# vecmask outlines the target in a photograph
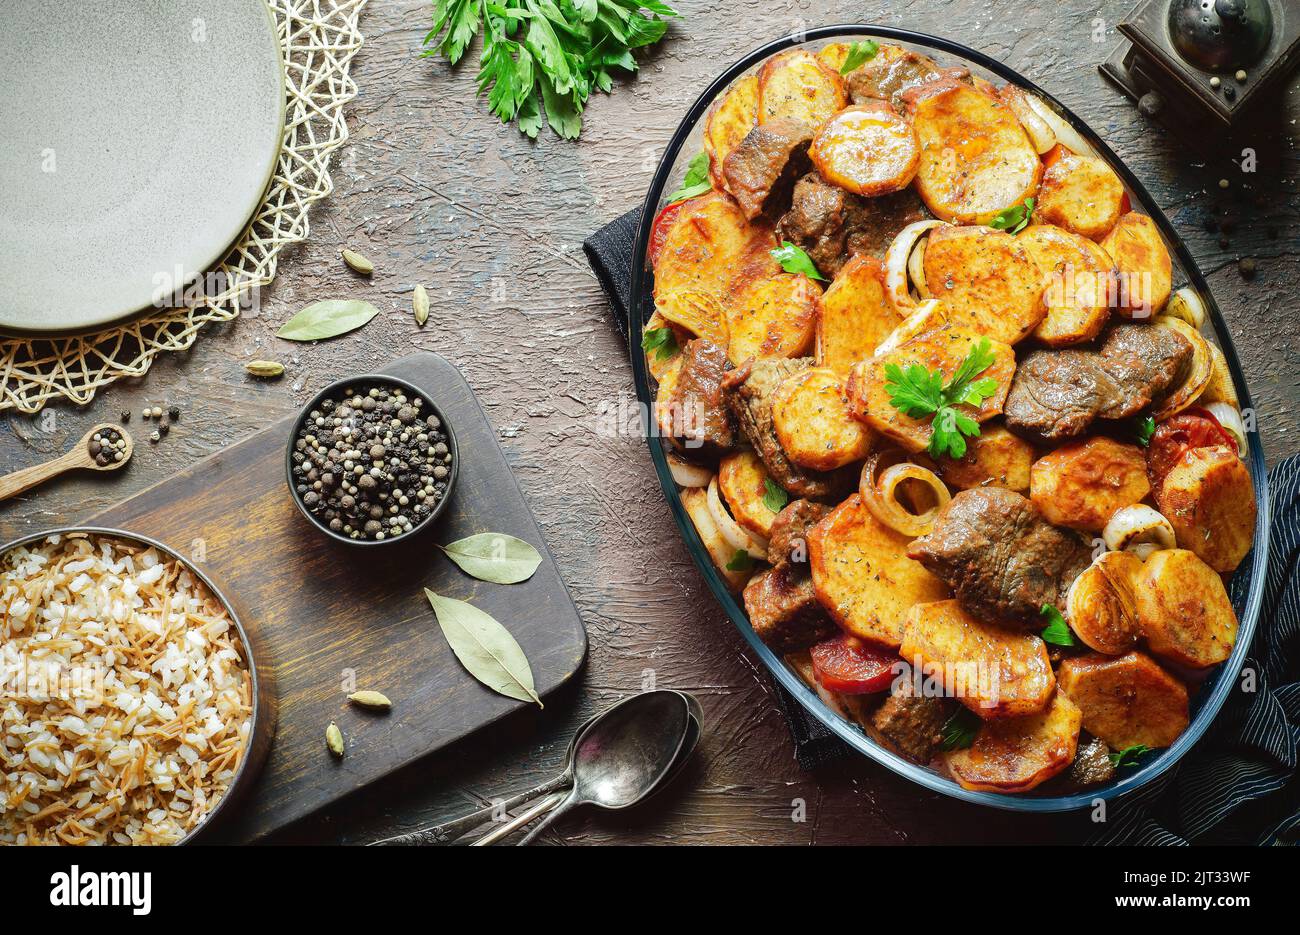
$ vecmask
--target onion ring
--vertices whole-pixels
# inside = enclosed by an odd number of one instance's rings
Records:
[[[765,561],[767,554],[767,543],[742,528],[725,508],[719,495],[717,479],[715,474],[709,482],[706,496],[708,509],[719,533],[729,546],[737,550],[746,552],[754,559]]]
[[[697,488],[706,487],[714,475],[708,468],[693,463],[672,452],[667,452],[666,457],[670,472],[675,483],[684,488]]]
[[[1171,524],[1161,513],[1146,505],[1136,504],[1121,508],[1114,513],[1104,528],[1103,539],[1111,551],[1131,551],[1144,561],[1154,550],[1175,548],[1176,543],[1175,534]]]
[[[865,463],[860,477],[859,491],[864,503],[875,518],[883,524],[906,536],[915,537],[927,534],[932,530],[938,513],[951,500],[951,494],[938,476],[928,469],[912,462],[905,461],[886,467],[877,478],[876,472],[881,463],[882,453],[875,453]],[[921,514],[909,512],[898,499],[901,484],[909,480],[920,481],[934,493],[935,504]]]
[[[1033,111],[1037,114],[1056,136],[1057,141],[1076,154],[1083,156],[1096,156],[1091,146],[1071,124],[1058,114],[1044,101],[1035,94],[1025,91],[1025,99]]]
[[[1168,301],[1163,314],[1179,318],[1198,330],[1203,327],[1207,316],[1204,303],[1197,292],[1188,286],[1176,291]]]
[[[1205,402],[1202,399],[1201,406],[1218,421],[1219,425],[1235,439],[1239,457],[1245,457],[1248,450],[1247,434],[1245,424],[1241,415],[1235,407],[1223,401]]]
[[[879,356],[894,350],[903,344],[943,323],[941,309],[941,302],[936,299],[927,299],[918,305],[875,349],[874,356]]]
[[[908,284],[908,262],[919,239],[933,229],[946,226],[946,222],[931,219],[915,222],[904,227],[890,244],[885,257],[885,289],[889,302],[900,316],[906,317],[917,304],[910,292]]]
[[[1162,400],[1152,414],[1156,422],[1165,420],[1192,405],[1209,384],[1213,374],[1213,362],[1208,343],[1198,331],[1181,318],[1163,314],[1156,317],[1154,325],[1167,327],[1181,335],[1193,346],[1193,358],[1182,383]]]

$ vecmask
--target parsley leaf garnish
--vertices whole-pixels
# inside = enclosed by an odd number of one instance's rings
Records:
[[[1139,421],[1135,428],[1135,435],[1137,440],[1143,447],[1147,447],[1155,431],[1155,419],[1151,416],[1147,416]]]
[[[958,707],[945,723],[941,730],[940,750],[947,751],[967,748],[971,746],[983,722],[979,717],[965,707]]]
[[[763,505],[769,510],[775,513],[780,512],[789,502],[789,494],[769,478],[765,478],[765,490],[762,500]]]
[[[905,371],[896,363],[887,364],[885,368],[886,388],[893,405],[909,417],[917,419],[932,416],[932,435],[927,451],[936,458],[946,454],[955,459],[965,456],[967,447],[964,437],[979,437],[980,431],[978,423],[968,415],[954,408],[959,405],[978,406],[998,389],[997,381],[989,377],[975,379],[995,362],[996,357],[987,338],[981,338],[970,350],[951,380],[945,386],[942,371],[929,371],[921,364],[912,364]]]
[[[433,27],[423,40],[425,57],[441,53],[453,66],[461,60],[477,33],[484,35],[477,80],[479,94],[487,93],[489,110],[505,123],[516,122],[521,133],[535,139],[544,117],[556,134],[570,140],[581,134],[583,110],[592,91],[611,92],[614,70],[632,73],[639,68],[631,50],[658,42],[667,31],[666,19],[679,14],[660,0],[433,0]]]
[[[1109,757],[1113,766],[1117,768],[1136,765],[1139,758],[1151,750],[1148,746],[1141,744],[1135,744],[1117,752],[1110,752]]]
[[[706,153],[702,151],[694,156],[689,163],[681,187],[669,196],[667,202],[673,203],[697,196],[711,190],[712,186],[709,177],[709,159]]]
[[[1013,206],[1002,211],[990,222],[989,226],[994,229],[1007,231],[1012,234],[1018,233],[1028,225],[1032,217],[1035,205],[1035,198],[1029,196],[1023,204]]]
[[[726,570],[736,572],[747,572],[752,570],[754,566],[752,556],[745,550],[737,548],[730,562],[727,563]]]
[[[671,359],[679,350],[674,332],[668,326],[644,331],[641,342],[642,350],[648,353],[652,351],[656,352],[656,359],[660,361]]]
[[[1051,604],[1043,603],[1040,613],[1047,618],[1048,623],[1041,633],[1041,638],[1047,643],[1059,646],[1068,647],[1076,645],[1075,637],[1059,610]]]
[[[879,50],[879,44],[872,40],[865,40],[852,43],[844,62],[839,69],[840,75],[847,75],[876,56]]]
[[[824,277],[820,274],[812,260],[804,250],[790,242],[783,240],[781,246],[770,251],[771,255],[778,261],[786,272],[793,273],[802,273],[810,279],[826,281]]]

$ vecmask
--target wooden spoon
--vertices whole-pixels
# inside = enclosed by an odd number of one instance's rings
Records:
[[[60,457],[47,462],[14,472],[0,479],[0,500],[6,499],[31,488],[53,477],[73,469],[86,469],[103,472],[113,471],[124,467],[132,456],[134,445],[132,437],[123,427],[109,423],[101,423],[92,427],[71,450]],[[117,432],[126,440],[122,459],[105,465],[98,465],[89,451],[89,445],[95,433],[110,430]]]

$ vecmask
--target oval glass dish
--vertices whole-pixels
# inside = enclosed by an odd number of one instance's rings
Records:
[[[655,430],[653,381],[641,348],[643,328],[654,311],[653,274],[648,256],[654,219],[668,202],[667,195],[680,187],[691,158],[702,149],[702,131],[709,109],[739,78],[752,74],[775,53],[799,47],[814,52],[833,42],[872,39],[919,51],[936,59],[941,67],[962,66],[980,78],[1016,86],[1037,96],[1103,160],[1107,162],[1124,184],[1133,207],[1151,216],[1172,258],[1174,287],[1188,286],[1200,295],[1208,315],[1202,333],[1222,350],[1243,412],[1251,409],[1250,397],[1222,316],[1191,256],[1144,187],[1093,131],[1055,100],[1014,71],[987,56],[947,40],[896,28],[841,24],[813,29],[800,36],[787,36],[754,50],[717,77],[691,106],[671,139],[656,171],[643,208],[634,251],[628,328],[635,383],[652,460],[674,517],[703,576],[722,607],[773,676],[809,712],[852,748],[924,787],[964,800],[1007,810],[1049,812],[1077,809],[1136,790],[1168,770],[1203,736],[1224,703],[1251,645],[1260,608],[1267,560],[1268,500],[1263,452],[1257,433],[1249,431],[1244,459],[1254,485],[1257,513],[1252,550],[1232,575],[1230,594],[1240,625],[1232,655],[1191,688],[1190,723],[1170,747],[1146,755],[1136,767],[1123,767],[1106,783],[1064,793],[1048,788],[1012,794],[968,790],[937,769],[911,762],[873,739],[860,726],[837,713],[778,655],[757,637],[739,600],[714,565],[685,508],[667,460],[666,443]]]

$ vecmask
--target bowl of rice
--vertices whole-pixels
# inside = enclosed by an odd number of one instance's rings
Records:
[[[167,546],[136,534],[111,529],[81,528],[38,533],[0,547],[0,845],[155,845],[187,843],[231,811],[255,780],[270,748],[275,718],[275,695],[268,665],[258,666],[259,646],[232,605],[208,576]]]

